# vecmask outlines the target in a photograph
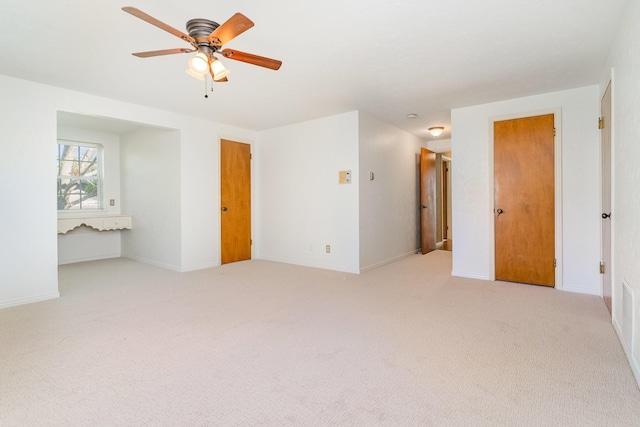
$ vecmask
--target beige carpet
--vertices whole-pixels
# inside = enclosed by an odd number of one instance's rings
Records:
[[[262,261],[249,261],[196,272],[180,274],[124,259],[117,259],[60,266],[61,299],[0,310],[0,426],[62,425],[155,426],[503,426],[640,426],[640,393],[600,298],[531,286],[450,277],[451,252],[437,251],[430,254],[413,256],[361,275],[355,275]]]

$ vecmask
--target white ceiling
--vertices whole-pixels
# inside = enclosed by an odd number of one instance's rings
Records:
[[[3,0],[0,22],[0,73],[61,87],[204,118],[249,129],[262,130],[358,109],[428,140],[428,126],[446,125],[442,139],[450,137],[450,109],[599,83],[616,28],[627,0],[384,0],[325,0],[321,1],[265,0],[124,0],[123,4],[109,0]],[[207,18],[221,23],[239,11],[255,22],[255,26],[224,46],[284,61],[281,70],[275,71],[223,58],[231,72],[228,83],[216,83],[208,99],[204,99],[204,84],[186,74],[188,54],[141,59],[130,55],[134,52],[190,46],[185,42],[120,10],[121,6],[133,6],[182,31],[190,18]],[[409,113],[419,114],[417,119],[407,119]]]

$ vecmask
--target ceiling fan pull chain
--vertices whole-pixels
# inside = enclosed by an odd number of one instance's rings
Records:
[[[205,89],[204,93],[204,98],[208,98],[207,89],[207,80],[206,75],[204,79],[203,78]]]

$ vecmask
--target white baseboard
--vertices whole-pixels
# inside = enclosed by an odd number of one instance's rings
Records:
[[[156,266],[178,272],[184,272],[195,271],[219,266],[219,264],[214,262],[205,264],[185,267],[177,266],[170,264],[155,261],[147,258],[117,253],[105,254],[100,256],[77,258],[58,261],[58,265],[63,265],[82,262],[117,258],[121,257],[133,260],[139,262]]]
[[[359,270],[351,268],[312,262],[302,261],[298,259],[277,257],[273,257],[261,255],[257,255],[254,259],[258,259],[267,261],[276,262],[295,265],[307,267],[318,268],[327,270],[338,271],[347,273],[360,274]]]
[[[598,296],[601,296],[600,291],[601,290],[596,290],[588,289],[572,286],[568,286],[564,283],[560,289],[559,287],[556,289],[568,292],[586,294]]]
[[[413,250],[413,251],[390,258],[376,263],[365,267],[360,268],[360,273],[362,273],[381,267],[385,265],[390,264],[399,260],[407,257],[412,256],[419,252],[419,250]]]
[[[11,300],[5,301],[0,301],[0,309],[16,306],[38,302],[59,298],[60,296],[59,292],[53,292],[51,293],[45,294]]]
[[[635,360],[634,360],[632,351],[626,343],[619,324],[614,317],[612,323],[615,331],[623,349],[638,385],[640,388],[640,362]]]
[[[213,263],[208,263],[199,265],[183,267],[181,267],[180,272],[187,272],[201,270],[210,268],[219,267],[220,265],[219,263],[211,262]]]
[[[467,278],[474,279],[489,281],[490,279],[488,276],[480,275],[473,273],[469,273],[461,272],[453,270],[451,273],[452,276]]]
[[[175,265],[157,261],[143,257],[126,254],[121,254],[122,257],[146,264],[153,265],[162,268],[178,272],[183,272],[182,267],[178,265]]]
[[[58,260],[58,265],[63,265],[82,262],[116,258],[121,257],[120,253],[113,253],[111,254],[104,254],[99,256],[85,257],[75,258],[63,260]]]

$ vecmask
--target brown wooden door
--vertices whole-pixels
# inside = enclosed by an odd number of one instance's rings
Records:
[[[251,160],[250,145],[221,139],[221,264],[251,259],[251,183],[250,164]]]
[[[420,163],[420,177],[421,229],[421,246],[423,255],[436,249],[436,158],[436,154],[424,148],[421,148]]]
[[[611,121],[612,117],[611,100],[611,85],[610,82],[601,101],[601,140],[602,200],[601,254],[602,258],[602,266],[601,271],[603,274],[602,281],[604,301],[610,313],[612,312],[611,289],[611,212]]]
[[[495,122],[494,127],[495,253],[495,280],[500,280],[548,286],[555,286],[555,235],[554,170],[554,114]]]

